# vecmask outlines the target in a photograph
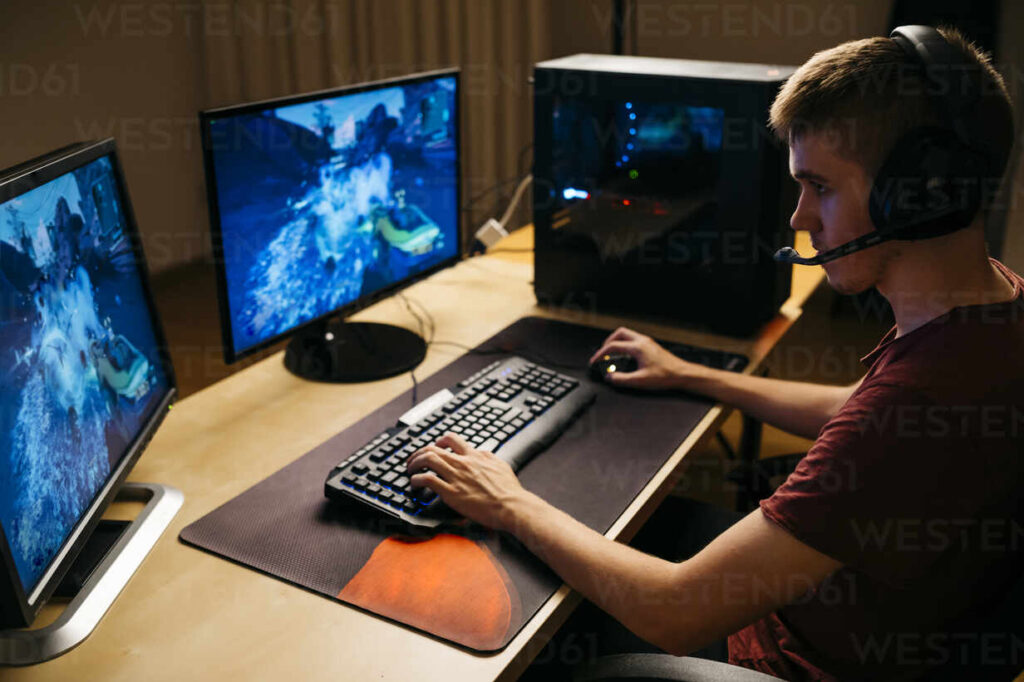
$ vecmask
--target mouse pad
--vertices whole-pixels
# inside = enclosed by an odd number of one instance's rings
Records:
[[[289,582],[476,651],[495,651],[503,648],[561,584],[561,580],[512,537],[468,524],[440,529],[432,535],[409,536],[403,524],[357,502],[331,503],[324,496],[324,481],[331,468],[395,421],[412,405],[410,390],[182,530],[180,540]],[[514,353],[594,385],[599,395],[593,404],[550,446],[519,471],[522,485],[597,531],[605,532],[713,405],[693,395],[626,393],[590,382],[586,362],[610,331],[534,317],[521,319],[422,382],[418,394],[422,399],[463,379],[496,360]]]

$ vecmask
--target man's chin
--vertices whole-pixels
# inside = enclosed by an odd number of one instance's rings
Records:
[[[871,287],[867,285],[859,285],[858,283],[849,281],[830,273],[826,267],[825,273],[829,286],[838,293],[844,295],[856,295],[866,290]]]

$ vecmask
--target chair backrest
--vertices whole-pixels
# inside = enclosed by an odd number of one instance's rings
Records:
[[[971,626],[961,623],[950,629],[950,635],[944,644],[950,656],[948,662],[928,675],[927,679],[942,682],[952,682],[970,679],[974,682],[1012,682],[1024,669],[1024,572],[1018,578],[982,619],[973,618]]]

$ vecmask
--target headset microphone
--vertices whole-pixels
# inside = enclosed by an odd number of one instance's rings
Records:
[[[808,258],[802,257],[793,247],[783,247],[776,252],[773,257],[775,261],[789,264],[808,265],[820,265],[892,239],[903,240],[948,233],[951,229],[934,230],[929,234],[923,235],[914,232],[914,228],[948,214],[950,210],[943,205],[938,208],[920,213],[914,218],[885,230],[876,230],[812,257]]]
[[[850,241],[844,244],[809,258],[802,257],[793,247],[785,247],[777,251],[774,255],[774,260],[790,264],[809,265],[819,265],[839,258],[895,237],[895,235],[886,235],[875,231]]]

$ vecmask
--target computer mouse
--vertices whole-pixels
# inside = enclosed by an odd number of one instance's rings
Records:
[[[620,372],[625,373],[636,371],[638,367],[638,363],[635,358],[627,354],[604,354],[590,366],[589,374],[591,378],[596,381],[604,381],[607,375]]]

